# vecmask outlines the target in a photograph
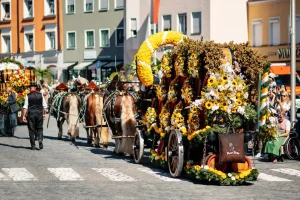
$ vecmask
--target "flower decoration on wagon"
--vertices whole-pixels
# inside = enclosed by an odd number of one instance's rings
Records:
[[[156,86],[156,92],[157,96],[160,101],[164,101],[166,99],[167,95],[168,95],[167,90],[168,89],[166,85],[160,85]]]
[[[29,79],[25,76],[25,74],[24,70],[15,70],[12,74],[9,79],[11,82],[11,84],[14,88],[18,88],[28,86],[30,83]]]
[[[201,94],[201,98],[200,102],[201,106],[205,108],[211,124],[212,123],[218,122],[222,123],[228,120],[232,120],[231,115],[234,114],[238,114],[242,116],[245,114],[245,109],[247,104],[248,98],[248,89],[243,76],[241,75],[236,75],[233,70],[233,65],[227,63],[220,66],[219,73],[210,73],[207,85],[204,90]]]
[[[199,76],[199,62],[198,55],[196,53],[192,53],[188,58],[188,74],[192,76],[194,78],[198,78]]]
[[[0,92],[0,105],[3,106],[7,106],[8,94],[5,90],[4,92]]]
[[[150,132],[156,123],[156,120],[157,116],[156,111],[153,107],[149,107],[146,112],[145,117],[143,122],[145,126],[146,125],[148,133],[149,132]]]
[[[161,66],[163,74],[165,77],[170,78],[172,75],[172,68],[173,70],[172,62],[170,56],[170,55],[171,54],[168,53],[164,54],[161,60]]]
[[[174,63],[176,74],[179,76],[186,77],[187,73],[186,74],[185,63],[185,58],[181,56],[177,56],[175,60],[175,65]]]
[[[179,88],[178,88],[179,86],[178,81],[178,77],[176,77],[171,83],[169,87],[168,96],[168,101],[173,102],[173,103],[177,101],[178,92]]]
[[[171,122],[170,124],[171,118],[171,113],[169,107],[170,103],[167,102],[163,107],[160,114],[159,115],[160,122],[161,126],[161,128],[167,132],[168,133],[171,129]]]
[[[181,94],[182,98],[186,104],[190,104],[192,103],[193,93],[193,89],[190,83],[189,84],[189,80],[187,79],[184,84],[181,90]]]
[[[171,121],[172,129],[177,129],[181,132],[183,136],[186,136],[187,134],[187,130],[185,124],[185,119],[183,115],[182,114],[182,102],[180,101],[176,106],[173,112],[171,117]]]

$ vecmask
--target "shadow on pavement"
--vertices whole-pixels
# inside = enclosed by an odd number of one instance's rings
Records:
[[[6,144],[0,143],[0,146],[10,147],[13,148],[22,149],[26,149],[31,150],[31,147],[17,146],[10,145]]]

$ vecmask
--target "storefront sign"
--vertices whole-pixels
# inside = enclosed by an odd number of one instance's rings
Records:
[[[282,48],[278,49],[279,60],[280,59],[286,59],[290,58],[291,53],[291,49],[289,48]],[[300,58],[300,48],[296,48],[296,57],[299,58]]]

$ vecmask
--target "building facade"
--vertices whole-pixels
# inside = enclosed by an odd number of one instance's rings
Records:
[[[57,76],[57,68],[63,63],[62,50],[63,46],[62,41],[62,23],[61,0],[2,0],[0,5],[1,9],[1,17],[0,22],[1,36],[0,45],[1,57],[12,57],[21,62],[24,66],[44,69],[48,68],[52,71],[55,79]]]
[[[267,56],[269,61],[274,64],[283,64],[290,65],[290,7],[290,0],[253,0],[248,2],[248,21],[249,41],[251,46],[255,49],[261,54]],[[297,59],[296,62],[297,70],[300,70],[300,1],[297,1],[296,6],[296,40],[297,46],[296,55]]]
[[[158,16],[158,24],[154,25],[150,22],[152,21],[151,16],[152,14],[151,7],[152,0],[145,0],[141,1],[137,0],[125,0],[125,25],[126,29],[124,49],[124,60],[125,64],[129,64],[132,62],[133,58],[142,42],[153,33],[158,32],[172,30],[180,32],[193,39],[201,39],[202,36],[204,40],[213,40],[221,43],[233,41],[239,43],[248,41],[247,20],[247,0],[231,0],[230,2],[222,0],[161,0],[160,2]],[[164,47],[157,51],[163,51]]]
[[[64,63],[59,70],[60,78],[61,81],[65,81],[73,76],[76,77],[80,76],[88,78],[89,80],[102,78],[102,80],[106,77],[117,67],[123,65],[124,27],[123,20],[124,16],[124,0],[63,0],[63,20],[64,56],[63,54]],[[101,77],[98,69],[96,72],[96,65],[101,67]]]

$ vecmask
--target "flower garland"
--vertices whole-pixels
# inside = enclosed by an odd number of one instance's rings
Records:
[[[200,119],[199,117],[200,113],[200,109],[197,105],[193,104],[190,107],[188,117],[187,124],[188,122],[188,132],[191,133],[199,129],[200,125]]]
[[[270,69],[270,63],[268,63],[264,68],[264,69],[261,82],[261,92],[260,119],[260,127],[259,136],[261,140],[265,142],[267,141],[271,141],[275,139],[277,135],[277,133],[276,129],[277,125],[275,116],[273,116],[269,110],[268,99],[268,92],[269,82],[268,73]]]
[[[154,125],[156,121],[157,115],[155,109],[151,107],[149,107],[146,112],[145,117],[143,122],[145,126],[146,125],[148,133],[149,132],[150,132]]]
[[[175,103],[177,101],[178,91],[178,78],[175,78],[170,84],[168,94],[168,101],[171,102]]]
[[[187,131],[184,120],[185,120],[184,117],[181,112],[182,112],[182,102],[179,102],[176,106],[173,112],[171,117],[171,121],[172,129],[177,129],[181,132],[183,136],[185,136],[187,135]]]
[[[176,74],[178,76],[186,77],[185,68],[184,66],[185,58],[181,56],[177,56],[179,57],[176,57],[175,62],[175,66],[174,64],[175,68]]]
[[[8,94],[5,90],[4,92],[0,92],[0,105],[5,106],[7,106]]]
[[[192,76],[194,78],[198,78],[199,76],[199,61],[198,57],[196,53],[192,53],[188,58],[188,74]]]
[[[25,76],[25,71],[23,70],[14,70],[12,74],[9,79],[11,83],[11,85],[15,88],[19,87],[18,88],[22,87],[27,86],[30,84],[30,80]]]
[[[191,104],[192,102],[193,95],[193,91],[192,87],[189,82],[190,81],[186,80],[181,90],[181,94],[182,98],[186,104]]]
[[[206,126],[205,128],[197,130],[188,134],[188,139],[189,141],[194,140],[194,141],[199,143],[203,143],[205,139],[211,132],[211,128],[210,126]]]
[[[185,171],[189,177],[199,180],[203,180],[211,182],[220,184],[221,185],[241,185],[247,182],[248,181],[252,181],[257,180],[258,174],[259,174],[257,169],[249,169],[249,170],[238,173],[230,172],[232,173],[225,173],[208,166],[209,165],[201,166],[197,165],[193,165],[193,161],[189,161],[185,167]]]
[[[173,31],[168,31],[164,32],[160,32],[150,36],[147,40],[143,42],[140,48],[135,56],[135,59],[137,63],[137,74],[140,80],[144,86],[148,86],[152,85],[154,80],[152,71],[151,66],[151,61],[152,53],[156,50],[161,46],[163,45],[170,44],[176,45],[182,41],[186,36],[180,33]]]
[[[163,73],[164,76],[168,78],[170,78],[172,74],[170,73],[172,73],[172,69],[173,67],[171,62],[171,58],[168,56],[171,54],[167,53],[165,54],[164,54],[161,60],[161,66]]]
[[[168,103],[164,105],[162,109],[160,114],[159,115],[160,122],[162,129],[166,131],[167,132],[169,132],[171,129],[171,122],[170,124],[171,119],[171,115],[170,111],[167,106],[168,106]]]
[[[160,101],[164,101],[166,99],[168,92],[167,94],[167,89],[168,89],[166,85],[160,85],[156,86],[156,92],[157,96]]]

